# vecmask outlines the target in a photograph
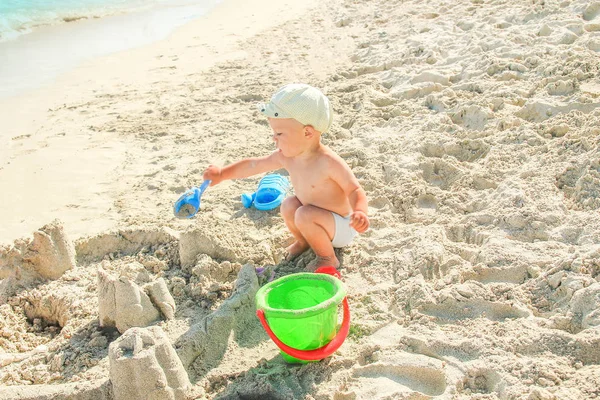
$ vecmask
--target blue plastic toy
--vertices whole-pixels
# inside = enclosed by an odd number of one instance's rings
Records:
[[[241,195],[241,200],[245,208],[250,208],[253,204],[256,209],[263,211],[271,210],[279,206],[282,202],[286,194],[289,187],[289,180],[284,176],[277,174],[269,174],[262,178],[259,183],[257,191],[254,193],[246,193]]]
[[[205,180],[200,187],[194,187],[190,189],[180,196],[178,200],[174,203],[174,213],[176,217],[181,218],[192,218],[198,211],[200,207],[201,197],[203,193],[210,184],[212,182],[209,180]]]

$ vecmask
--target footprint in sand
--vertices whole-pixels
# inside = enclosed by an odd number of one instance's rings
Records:
[[[430,194],[425,194],[421,195],[417,198],[416,203],[417,208],[424,210],[428,210],[432,212],[436,210],[437,210],[438,205],[438,201],[436,197]]]
[[[526,264],[519,265],[512,265],[505,267],[490,267],[483,265],[475,265],[472,270],[461,273],[462,278],[464,281],[471,280],[487,284],[488,283],[498,283],[521,284],[530,278],[530,274]]]
[[[497,372],[487,368],[474,368],[469,370],[468,370],[462,382],[462,388],[459,387],[459,392],[467,392],[470,394],[486,394],[493,393],[502,394],[506,386],[506,383]]]
[[[440,159],[436,159],[431,162],[426,162],[421,165],[424,180],[432,186],[436,186],[444,190],[448,190],[453,183],[464,174],[456,167],[447,161]]]
[[[467,162],[474,162],[486,156],[492,147],[480,140],[464,140],[457,143],[441,143],[437,144],[431,143],[426,143],[421,147],[420,151],[425,157],[438,158],[442,158],[445,154],[453,157],[460,161]]]
[[[490,236],[490,234],[486,232],[479,232],[470,225],[460,224],[447,226],[445,231],[446,237],[449,240],[456,243],[463,243],[476,245],[481,246],[486,243]]]
[[[424,314],[430,315],[442,320],[450,321],[455,320],[472,319],[482,317],[495,321],[502,321],[506,319],[512,319],[528,317],[531,313],[525,309],[519,308],[513,305],[497,302],[493,302],[480,299],[474,299],[466,301],[448,300],[440,304],[426,304],[419,307],[419,311]]]
[[[376,398],[394,398],[395,395],[406,394],[413,392],[417,392],[429,396],[438,396],[443,394],[446,389],[446,376],[442,371],[429,366],[401,365],[386,363],[375,363],[362,367],[356,368],[353,372],[353,377],[360,379],[361,391],[365,398],[375,399]]]
[[[484,129],[487,122],[491,117],[490,112],[479,106],[475,105],[471,105],[469,106],[463,107],[457,110],[453,114],[452,112],[450,116],[453,122],[458,125],[462,126],[467,129],[481,131]]]

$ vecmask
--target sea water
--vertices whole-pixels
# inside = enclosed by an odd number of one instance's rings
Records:
[[[60,74],[88,59],[147,44],[164,38],[176,28],[206,13],[222,0],[0,0],[0,99],[34,88],[48,82]]]
[[[151,9],[156,7],[186,4],[182,1],[176,2],[171,0],[0,0],[0,41],[10,40],[27,33],[31,32],[37,28],[45,26],[76,21],[83,19],[99,18],[107,16]],[[187,4],[200,3],[187,1]]]

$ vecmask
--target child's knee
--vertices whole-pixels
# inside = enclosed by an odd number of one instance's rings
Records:
[[[285,198],[280,207],[280,211],[284,219],[295,219],[295,214],[298,208],[302,206],[302,205],[295,195]]]
[[[313,207],[309,206],[301,206],[296,209],[294,216],[294,219],[296,226],[301,227],[309,225],[314,224],[315,218]]]

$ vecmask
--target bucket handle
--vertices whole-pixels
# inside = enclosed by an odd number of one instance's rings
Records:
[[[291,356],[306,361],[317,361],[326,358],[335,352],[342,344],[346,338],[349,332],[350,315],[348,302],[346,297],[342,301],[344,313],[342,325],[334,338],[326,345],[314,350],[300,350],[288,346],[279,340],[269,326],[266,320],[263,309],[257,310],[256,314],[268,335],[282,351]]]

